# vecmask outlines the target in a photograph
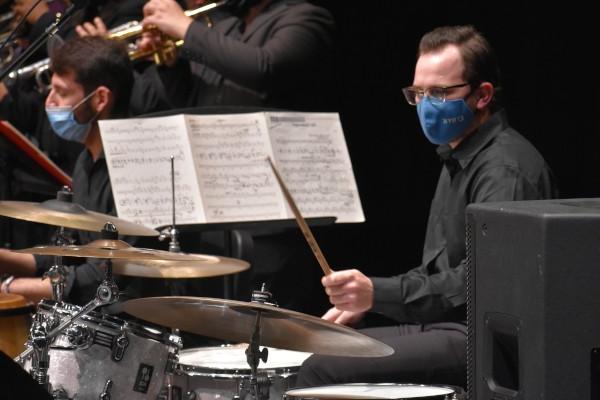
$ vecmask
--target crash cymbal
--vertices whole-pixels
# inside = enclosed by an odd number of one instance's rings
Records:
[[[117,228],[121,235],[144,236],[157,236],[158,232],[156,230],[110,215],[89,211],[77,204],[59,200],[53,199],[41,203],[10,201],[0,201],[0,215],[23,220],[82,230],[100,232],[106,222],[112,222]]]
[[[128,260],[122,259],[113,261],[113,272],[117,274],[140,277],[155,278],[195,278],[219,276],[237,273],[249,268],[249,263],[241,260],[231,258],[197,254],[187,254],[195,258],[185,261],[161,260]]]
[[[192,254],[171,252],[158,250],[132,247],[126,242],[120,240],[100,239],[89,243],[85,245],[51,246],[38,246],[19,250],[15,250],[16,252],[40,255],[60,256],[67,257],[85,257],[109,259],[150,260],[181,261],[192,261],[197,260],[196,256]]]
[[[260,303],[249,303],[230,300],[196,297],[153,297],[135,299],[124,302],[121,306],[124,311],[139,318],[161,325],[179,329],[198,334],[235,342],[246,342],[251,339],[257,315],[260,311],[260,345],[264,346],[329,355],[364,357],[381,357],[393,354],[393,349],[385,344],[363,334],[353,329],[305,314]]]

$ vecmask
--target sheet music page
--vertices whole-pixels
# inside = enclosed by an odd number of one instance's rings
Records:
[[[176,224],[184,224],[205,222],[201,198],[198,189],[184,115],[180,115],[153,118],[110,120],[99,121],[100,129],[118,216],[153,228],[172,224],[172,185],[170,156],[174,155],[176,211]]]
[[[282,219],[287,217],[284,200],[277,183],[266,160],[267,155],[273,157],[263,112],[247,114],[203,115],[186,115],[195,166],[207,222],[225,222]]]
[[[266,117],[277,167],[300,210],[304,217],[314,217],[337,216],[337,222],[364,222],[364,215],[351,163],[338,113],[292,113],[266,112]],[[292,212],[288,208],[288,214],[293,218]]]

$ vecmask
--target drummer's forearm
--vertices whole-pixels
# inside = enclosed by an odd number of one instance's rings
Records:
[[[0,274],[4,274],[13,275],[21,277],[27,277],[34,276],[36,271],[36,264],[34,256],[32,254],[18,253],[4,249],[0,249]]]
[[[31,301],[36,303],[45,298],[47,299],[52,298],[52,289],[49,279],[33,278],[16,278],[11,283],[8,292],[22,295]]]

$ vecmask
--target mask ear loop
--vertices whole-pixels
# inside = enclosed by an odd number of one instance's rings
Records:
[[[75,118],[74,112],[79,106],[83,104],[88,100],[96,93],[98,89],[95,89],[87,95],[81,100],[72,107],[73,114],[73,118]],[[97,111],[95,115],[87,122],[85,123],[89,123],[93,121],[99,116],[100,112],[101,111]],[[74,120],[79,123],[76,119]]]

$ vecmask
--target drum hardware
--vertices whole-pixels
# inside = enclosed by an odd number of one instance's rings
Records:
[[[179,252],[181,251],[178,239],[179,232],[176,227],[176,206],[175,183],[174,156],[172,155],[170,156],[171,170],[171,183],[172,205],[172,225],[160,232],[159,240],[163,241],[170,238],[169,247],[169,251],[175,252]]]
[[[95,298],[89,302],[77,312],[64,320],[58,323],[54,317],[49,318],[43,315],[36,315],[31,332],[30,346],[15,359],[16,362],[23,364],[26,358],[33,352],[32,365],[32,374],[37,383],[45,387],[49,393],[52,393],[47,372],[49,367],[49,356],[48,347],[52,340],[66,328],[79,319],[98,307],[116,302],[119,297],[119,291],[112,274],[111,260],[107,260],[106,265],[105,277],[103,281],[97,289]],[[106,223],[105,227],[102,231],[102,237],[106,240],[116,239],[118,232],[115,226],[111,223]]]
[[[249,344],[245,352],[248,363],[251,369],[250,383],[251,395],[256,400],[269,400],[269,390],[270,382],[265,372],[258,373],[258,366],[260,362],[267,363],[268,357],[268,349],[264,348],[260,351],[261,317],[262,311],[258,310],[256,316],[254,327]],[[253,291],[251,302],[256,303],[273,305],[274,301],[271,293],[266,291],[264,282],[260,291]]]
[[[55,258],[54,263],[47,272],[44,273],[43,278],[47,278],[50,279],[52,290],[54,300],[60,303],[63,301],[65,283],[68,272],[66,267],[62,263],[62,257],[56,255]],[[59,226],[54,244],[57,246],[71,245],[73,243],[73,239],[65,231],[65,227]],[[57,201],[72,203],[73,194],[69,186],[63,186],[57,193]]]
[[[99,399],[102,400],[110,400],[111,398],[110,392],[112,388],[113,384],[113,381],[110,379],[108,379],[105,384],[103,392],[100,394]]]
[[[163,330],[144,326],[134,322],[129,322],[104,314],[92,311],[78,320],[52,340],[49,348],[50,360],[48,373],[54,399],[87,399],[110,398],[114,400],[139,400],[158,397],[167,372],[174,369],[181,343],[181,339]],[[38,314],[41,318],[63,320],[80,311],[80,307],[64,303],[59,304],[51,300],[42,300],[38,306]],[[32,370],[32,359],[28,358],[23,368]],[[85,338],[79,342],[73,340],[72,331],[78,337]]]

